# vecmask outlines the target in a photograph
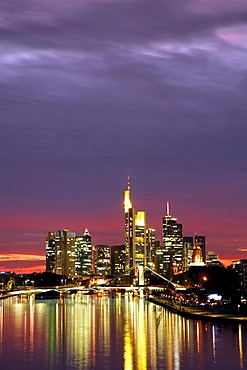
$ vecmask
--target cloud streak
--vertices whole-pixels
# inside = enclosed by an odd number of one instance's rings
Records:
[[[45,256],[38,255],[20,254],[12,253],[8,253],[10,254],[0,254],[0,262],[4,262],[23,261],[28,262],[39,261],[43,261],[45,260]]]

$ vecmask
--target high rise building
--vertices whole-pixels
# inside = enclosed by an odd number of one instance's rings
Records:
[[[213,251],[208,251],[207,255],[206,256],[206,263],[209,267],[210,264],[211,266],[214,265],[222,265],[221,261],[219,260],[219,256]]]
[[[116,245],[111,247],[111,272],[113,276],[117,276],[122,274],[125,271],[126,257],[125,245]]]
[[[247,259],[242,259],[235,261],[231,261],[233,262],[231,266],[230,267],[237,275],[239,280],[239,284],[240,292],[242,292],[246,293],[247,287]],[[243,297],[244,299],[244,294]]]
[[[205,266],[205,262],[204,264],[203,259],[202,250],[198,243],[198,241],[196,238],[195,243],[195,244],[193,248],[192,258],[191,260],[190,267],[196,267]]]
[[[147,246],[146,241],[147,243],[146,234],[146,212],[142,211],[138,211],[135,216],[135,263],[138,264],[142,263],[145,264],[147,263],[146,259],[147,253]]]
[[[147,254],[147,260],[146,262],[149,267],[154,268],[155,264],[156,246],[156,233],[155,229],[148,228],[146,231],[146,236]]]
[[[53,231],[48,233],[46,240],[46,271],[53,272],[60,275],[64,275],[67,277],[73,277],[75,274],[75,243],[76,233],[68,229],[63,229],[65,230]]]
[[[93,271],[92,264],[92,243],[91,236],[88,230],[89,229],[85,229],[84,234],[81,236],[77,236],[76,239],[76,246],[75,251],[76,259],[75,263],[76,275],[91,275]]]
[[[124,192],[124,201],[125,223],[125,240],[126,262],[126,270],[130,269],[134,267],[136,262],[135,261],[135,212],[132,204],[130,188],[130,180],[128,176],[128,184],[127,188]]]
[[[93,248],[94,258],[94,262],[95,274],[98,275],[111,275],[111,247],[107,245],[97,245]]]
[[[203,261],[205,264],[206,262],[206,240],[205,236],[200,236],[202,235],[195,234],[195,244],[199,245],[202,251]]]
[[[49,232],[46,238],[46,271],[49,272],[55,273],[56,263],[56,239],[55,232]]]
[[[183,241],[182,224],[177,223],[177,219],[170,215],[170,205],[167,201],[167,213],[163,220],[163,230],[162,234],[163,238],[163,245],[161,249],[156,252],[159,257],[159,269],[161,273],[176,274],[184,270],[183,249]]]
[[[187,237],[183,237],[183,241],[184,259],[184,271],[187,271],[189,268],[190,264],[192,260],[193,250],[194,244],[193,237],[191,236],[185,236]]]

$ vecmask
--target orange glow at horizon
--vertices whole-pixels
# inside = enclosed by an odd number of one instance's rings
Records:
[[[22,254],[11,253],[7,254],[0,254],[0,262],[5,261],[41,261],[45,261],[46,257],[43,255],[38,255]]]
[[[11,253],[7,254],[0,254],[0,271],[5,272],[13,271],[14,272],[18,274],[25,273],[27,274],[35,272],[44,272],[45,270],[45,261],[46,257],[43,255],[18,254],[14,253],[12,254]],[[32,262],[34,263],[36,264],[32,264]]]

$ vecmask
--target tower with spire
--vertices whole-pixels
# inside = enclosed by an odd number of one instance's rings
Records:
[[[130,178],[128,175],[128,181],[127,188],[124,192],[124,201],[125,223],[125,242],[126,264],[126,270],[130,269],[131,268],[135,265],[135,212],[132,204],[131,195]]]
[[[183,265],[184,260],[183,251],[183,239],[182,224],[177,223],[177,219],[171,216],[170,211],[170,203],[171,202],[167,201],[166,206],[166,214],[163,218],[163,224],[162,233],[163,245],[158,249],[157,253],[159,260],[159,269],[161,273],[171,274],[175,274],[183,271],[184,266]]]
[[[87,228],[86,228],[83,235],[79,236],[76,237],[76,248],[75,252],[76,256],[76,263],[75,261],[76,273],[78,275],[91,275],[92,273],[93,268],[92,263],[92,243],[91,236]]]

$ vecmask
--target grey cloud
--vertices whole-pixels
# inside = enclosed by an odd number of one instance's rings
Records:
[[[136,45],[159,40],[184,40],[199,37],[207,37],[211,34],[220,26],[227,26],[246,23],[247,7],[244,2],[239,2],[233,9],[229,1],[230,12],[226,3],[219,11],[205,11],[202,4],[202,11],[193,12],[194,2],[177,0],[178,1],[144,0],[134,1],[81,2],[70,3],[65,1],[49,5],[43,1],[36,3],[22,2],[22,7],[18,11],[7,5],[3,17],[3,31],[2,38],[10,42],[39,47],[46,45],[51,48],[66,48],[71,49],[81,47],[89,50],[97,48],[99,49],[108,47],[112,43],[131,44]],[[208,2],[207,10],[212,8],[217,9],[217,2]]]

